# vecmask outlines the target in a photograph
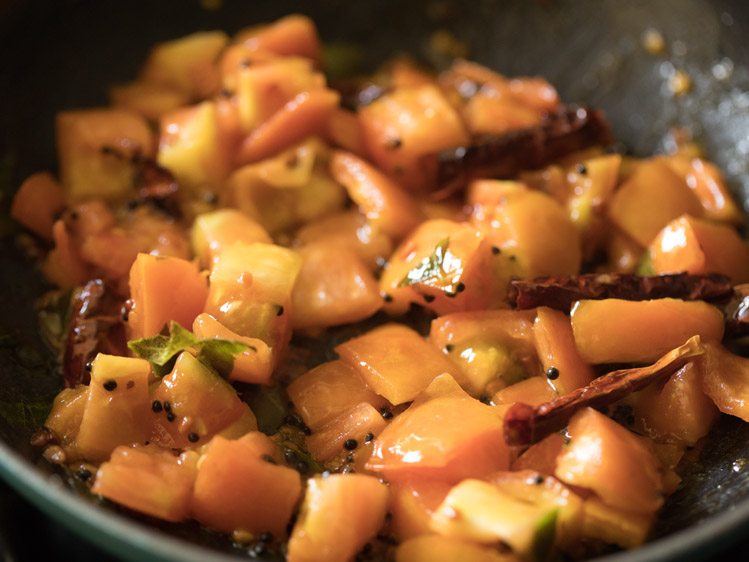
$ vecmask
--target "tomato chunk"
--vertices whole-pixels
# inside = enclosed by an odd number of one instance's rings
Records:
[[[509,453],[503,441],[502,421],[494,409],[472,398],[459,389],[422,401],[417,401],[404,412],[395,418],[376,440],[372,455],[367,465],[368,469],[381,473],[391,481],[417,476],[452,482],[471,477],[480,477],[497,470],[506,469],[509,463]],[[424,394],[429,395],[429,388]]]
[[[579,301],[573,306],[571,317],[575,342],[582,358],[592,364],[624,362],[652,362],[695,335],[700,335],[704,341],[720,341],[723,335],[724,325],[723,316],[717,308],[701,301],[688,302],[676,299],[659,299],[647,301],[626,301],[617,299]]]
[[[432,382],[436,376],[446,372],[459,377],[459,370],[447,357],[428,343],[415,331],[402,325],[388,324],[337,346],[336,350],[344,361],[355,368],[367,385],[378,394],[388,400],[391,404],[396,405],[411,401]]]
[[[288,562],[348,562],[370,540],[374,537],[384,522],[387,507],[388,489],[374,477],[360,474],[335,474],[327,477],[316,477],[308,480],[306,493],[300,516],[295,525],[288,544]]]
[[[226,532],[242,530],[257,534],[268,531],[277,537],[283,537],[295,506],[302,493],[302,485],[299,474],[295,470],[279,465],[280,453],[275,444],[266,436],[257,432],[253,432],[238,440],[231,441],[219,436],[213,438],[205,454],[200,461],[192,504],[192,512],[198,521],[212,528]]]
[[[576,413],[569,425],[570,444],[563,449],[557,461],[555,474],[562,482],[594,490],[607,505],[628,511],[642,513],[653,513],[663,505],[663,485],[656,458],[643,440],[609,418],[589,408]]]
[[[188,518],[194,483],[196,476],[197,454],[193,452],[183,453],[177,456],[171,451],[150,445],[138,447],[119,446],[113,453],[109,461],[102,464],[97,472],[95,481],[91,491],[139,512],[162,519],[175,522]]]

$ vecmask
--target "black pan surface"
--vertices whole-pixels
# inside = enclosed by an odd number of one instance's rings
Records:
[[[45,287],[6,219],[9,194],[30,172],[55,168],[53,120],[57,110],[106,104],[106,87],[133,78],[152,44],[195,31],[220,28],[229,31],[298,11],[314,17],[324,41],[363,44],[364,64],[372,66],[389,54],[404,51],[436,63],[428,52],[429,37],[435,30],[448,29],[470,47],[470,57],[510,75],[543,75],[556,85],[565,100],[586,102],[605,109],[616,134],[630,152],[643,155],[669,148],[669,130],[677,125],[693,132],[724,171],[746,209],[749,203],[749,21],[749,9],[740,1],[674,0],[474,0],[468,3],[448,0],[353,2],[342,0],[299,2],[288,0],[223,1],[219,10],[209,10],[197,0],[174,0],[113,2],[92,0],[0,1],[0,206],[0,317],[0,475],[44,510],[121,557],[132,560],[206,560],[209,553],[189,541],[232,549],[194,527],[167,527],[164,534],[76,496],[27,443],[32,432],[40,425],[61,382],[52,371],[53,357],[39,342],[33,303]],[[637,551],[609,555],[608,562],[634,562],[699,559],[749,531],[749,426],[725,416],[706,441],[682,487],[668,502],[656,527],[656,541]],[[648,28],[658,29],[667,41],[667,53],[654,57],[642,47],[641,34]],[[694,88],[688,95],[673,98],[666,83],[676,68],[688,72]]]

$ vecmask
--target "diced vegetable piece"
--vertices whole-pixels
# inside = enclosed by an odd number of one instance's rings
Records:
[[[560,103],[559,95],[553,85],[543,78],[535,77],[516,77],[509,80],[509,89],[513,96],[528,106],[532,107],[545,112],[554,110],[559,107]]]
[[[151,441],[166,448],[200,447],[209,441],[213,435],[226,428],[245,414],[250,408],[240,400],[232,386],[188,352],[183,352],[179,356],[171,373],[163,378],[151,397],[154,402],[158,401],[160,406],[147,417],[152,426]]]
[[[335,151],[332,156],[330,166],[332,176],[345,187],[350,197],[373,226],[395,239],[401,239],[420,222],[422,215],[414,199],[376,168],[354,154],[342,151]]]
[[[227,139],[223,138],[219,125],[217,107],[214,102],[207,101],[198,105],[173,111],[161,116],[161,134],[159,144],[158,163],[172,173],[183,186],[196,192],[206,188],[211,189],[219,187],[230,171],[232,155]]]
[[[689,216],[682,216],[668,223],[658,234],[649,247],[650,262],[656,274],[687,272],[693,274],[717,273],[728,275],[734,284],[749,282],[749,246],[741,238],[734,228]]]
[[[519,558],[513,554],[501,553],[496,548],[480,545],[475,543],[438,535],[423,535],[408,540],[400,544],[395,551],[395,562],[452,562],[457,559],[463,562],[519,562]]]
[[[438,393],[432,397],[435,389],[431,386],[425,390],[423,400],[418,400],[394,419],[375,441],[375,447],[366,468],[383,474],[390,481],[419,477],[434,479],[455,483],[465,478],[481,477],[494,471],[506,469],[509,463],[509,453],[504,443],[502,431],[502,421],[494,409],[468,396],[453,383],[451,391]],[[440,377],[432,384],[444,386],[444,377]]]
[[[287,388],[289,398],[307,426],[314,431],[319,429],[334,418],[361,403],[368,403],[377,408],[388,406],[388,401],[377,395],[363,383],[354,367],[340,360],[323,363],[294,380]]]
[[[442,502],[452,487],[451,484],[437,480],[415,478],[390,483],[390,510],[392,514],[391,528],[398,539],[402,541],[421,535],[431,534],[430,524],[432,515]]]
[[[256,418],[251,409],[248,407],[243,410],[239,418],[215,434],[217,435],[232,440],[238,439],[246,435],[251,432],[258,430],[258,423]]]
[[[416,406],[424,403],[429,400],[440,397],[458,395],[463,396],[467,393],[458,383],[453,376],[448,373],[443,373],[434,378],[430,384],[415,398],[411,405]]]
[[[658,299],[638,302],[615,299],[579,301],[573,306],[571,317],[575,342],[582,358],[592,364],[627,362],[651,362],[682,344],[690,337],[698,335],[705,341],[720,341],[723,335],[724,327],[723,317],[718,309],[702,301],[684,301],[677,299]]]
[[[258,161],[268,157],[299,142],[305,138],[314,135],[323,135],[326,131],[329,118],[337,106],[340,98],[338,93],[328,89],[318,89],[299,93],[278,111],[252,131],[242,142],[238,153],[237,160],[241,165]]]
[[[80,243],[80,252],[83,259],[101,271],[101,275],[109,282],[117,287],[117,293],[127,294],[128,274],[139,253],[149,254],[157,258],[172,257],[186,260],[190,258],[189,244],[182,228],[174,220],[149,206],[141,206],[127,215],[124,220],[103,231],[84,235]],[[93,202],[75,207],[79,217],[94,213],[92,208],[97,205]]]
[[[653,513],[663,505],[663,485],[656,458],[643,439],[633,434],[617,423],[592,408],[588,408],[577,413],[572,419],[568,428],[570,441],[558,458],[555,474],[562,482],[592,490],[608,505],[623,510],[641,513]]]
[[[456,377],[460,375],[456,366],[443,354],[427,342],[413,329],[397,324],[388,324],[338,345],[335,349],[343,361],[354,367],[367,386],[395,406],[412,400],[429,385],[436,376],[447,372]]]
[[[518,558],[511,554],[502,554],[493,548],[476,544],[472,542],[436,535],[422,535],[405,541],[398,546],[395,553],[395,562],[452,562],[456,561],[467,562],[518,562]]]
[[[552,164],[540,170],[531,170],[523,171],[518,174],[518,179],[520,183],[529,187],[547,194],[554,198],[559,204],[566,204],[571,195],[570,190],[570,185],[567,178],[568,172],[562,168],[560,164]]]
[[[132,303],[129,313],[127,325],[131,339],[153,336],[161,332],[172,320],[184,327],[189,327],[203,308],[208,294],[207,278],[205,274],[200,272],[196,264],[179,258],[155,256],[139,253],[130,270],[129,284]]]
[[[221,63],[223,76],[224,90],[234,94],[228,100],[235,108],[238,131],[247,134],[269,119],[300,93],[315,90],[324,90],[326,83],[325,76],[318,72],[310,60],[299,57],[275,57],[267,53],[254,52],[245,45],[240,44],[232,47],[224,53]]]
[[[258,384],[270,384],[272,372],[272,352],[266,343],[259,339],[240,336],[227,328],[209,314],[203,313],[197,316],[193,324],[193,331],[196,337],[203,339],[219,339],[238,342],[247,345],[248,349],[235,357],[229,377],[232,380]]]
[[[70,234],[63,220],[59,220],[54,223],[52,232],[54,244],[54,248],[48,254],[42,266],[42,271],[47,278],[61,288],[72,288],[83,284],[90,278],[88,266],[82,259],[80,252]]]
[[[142,359],[112,356],[99,353],[92,364],[91,381],[75,445],[82,457],[93,462],[106,460],[117,446],[144,442],[148,439],[151,402],[149,398],[149,385],[151,374],[150,364]]]
[[[647,247],[660,230],[670,221],[686,213],[695,216],[700,216],[702,212],[700,202],[682,179],[674,173],[662,158],[654,158],[637,164],[632,174],[616,192],[613,196],[609,208],[609,219],[643,247]]]
[[[477,230],[468,224],[444,219],[432,219],[421,223],[396,249],[385,267],[380,280],[380,287],[388,302],[386,308],[389,312],[402,313],[406,311],[410,302],[416,302],[432,309],[441,314],[461,311],[503,307],[511,272],[508,263]]]
[[[531,377],[506,387],[496,392],[492,398],[493,402],[498,405],[505,404],[511,404],[519,402],[535,406],[552,400],[558,396],[558,394],[551,385],[551,381],[548,380],[546,376],[531,376]]]
[[[581,532],[584,538],[598,540],[606,544],[614,544],[627,549],[636,548],[645,542],[650,532],[655,518],[654,514],[648,513],[636,513],[614,508],[593,497],[583,501],[583,516]]]
[[[525,128],[540,124],[543,120],[543,116],[540,112],[525,106],[513,100],[498,96],[496,92],[479,89],[466,103],[462,112],[468,127],[472,135],[480,135],[503,134],[513,130]]]
[[[316,138],[309,138],[283,152],[256,163],[244,166],[232,174],[227,183],[234,203],[239,210],[251,217],[272,233],[285,232],[299,225],[341,210],[345,202],[345,191],[328,173],[328,148]]]
[[[91,492],[102,496],[136,511],[161,519],[174,522],[182,521],[188,518],[196,474],[197,453],[188,452],[175,456],[173,451],[159,448],[153,445],[137,447],[121,446],[114,450],[110,459],[99,467]]]
[[[567,173],[567,179],[570,196],[566,203],[570,218],[582,233],[583,258],[587,261],[594,259],[610,237],[610,225],[605,216],[605,210],[613,194],[619,179],[619,172],[622,159],[621,155],[615,154],[602,155],[577,163],[573,170]]]
[[[676,173],[685,178],[686,183],[700,201],[705,217],[711,220],[733,224],[738,226],[743,224],[745,219],[742,212],[735,202],[720,171],[715,165],[701,158],[692,158],[683,154],[675,154],[666,159],[668,164]]]
[[[202,214],[195,218],[191,231],[192,246],[195,254],[199,259],[202,265],[209,268],[218,261],[223,249],[236,242],[251,243],[256,242],[271,243],[272,241],[269,235],[261,225],[246,215],[234,209],[222,209]]]
[[[348,562],[370,540],[377,534],[385,519],[388,499],[388,489],[374,477],[360,474],[333,474],[327,477],[316,477],[308,480],[304,502],[288,543],[288,553],[287,558],[289,562]]]
[[[510,98],[514,101],[527,107],[546,112],[556,109],[560,103],[559,96],[554,87],[541,77],[519,77],[510,79],[495,71],[478,63],[462,59],[455,59],[448,71],[440,74],[440,83],[446,88],[454,88],[459,90],[461,85],[465,86],[467,81],[481,86],[498,97]]]
[[[218,71],[215,63],[218,56],[228,42],[227,34],[220,31],[194,33],[178,39],[157,45],[151,52],[142,70],[142,81],[174,89],[191,99],[200,99],[208,97],[218,91],[220,85]]]
[[[554,433],[528,448],[512,465],[512,470],[533,470],[546,475],[552,475],[555,473],[557,460],[563,449],[565,439],[560,433]]]
[[[492,311],[477,311],[451,314],[438,317],[432,321],[430,331],[430,340],[440,349],[449,344],[458,345],[464,341],[479,338],[488,338],[495,336],[510,342],[513,347],[518,347],[533,353],[533,324],[536,312],[532,310],[519,311],[511,310],[494,310]]]
[[[52,431],[56,437],[58,442],[66,452],[66,458],[71,462],[77,455],[75,448],[75,443],[81,423],[86,403],[88,399],[89,387],[85,385],[79,385],[73,388],[65,388],[57,394],[53,402],[51,410],[43,426]]]
[[[569,173],[567,180],[571,183],[570,190],[571,196],[567,202],[567,206],[572,222],[583,230],[589,228],[596,218],[597,213],[602,213],[602,208],[610,199],[616,186],[622,158],[620,154],[610,154],[594,157],[578,164],[573,173]]]
[[[707,343],[705,347],[705,353],[700,366],[702,372],[703,390],[715,404],[721,412],[741,418],[745,421],[749,421],[749,359],[735,355],[717,343]]]
[[[318,242],[347,247],[355,251],[361,260],[365,262],[372,271],[392,253],[392,242],[386,234],[370,225],[366,218],[359,212],[355,210],[330,215],[308,223],[299,229],[296,234],[296,244],[302,246],[314,242]]]
[[[330,115],[326,137],[330,143],[358,156],[363,157],[366,155],[366,148],[364,144],[363,134],[361,126],[356,114],[343,108],[338,108]]]
[[[109,92],[112,105],[137,113],[152,121],[157,121],[165,114],[189,103],[189,96],[170,87],[139,81],[133,82],[112,87]]]
[[[309,17],[299,14],[292,14],[277,20],[271,24],[254,27],[238,32],[235,38],[236,42],[241,43],[251,50],[262,51],[267,51],[284,56],[300,56],[308,58],[316,62],[320,62],[321,56],[321,45],[314,22]]]
[[[642,247],[635,241],[627,235],[618,230],[613,230],[610,234],[606,250],[608,257],[608,269],[618,273],[630,274],[635,273],[641,263],[644,251]]]
[[[532,470],[498,472],[488,477],[488,481],[504,492],[516,499],[540,507],[556,507],[557,511],[555,520],[556,528],[554,535],[554,544],[565,551],[567,547],[576,547],[580,538],[580,528],[583,514],[582,510],[583,502],[579,496],[555,478]]]
[[[39,236],[47,240],[53,240],[53,227],[56,217],[65,207],[65,200],[60,186],[50,173],[46,172],[34,173],[24,181],[14,197],[10,211],[11,217]]]
[[[516,554],[525,559],[545,559],[554,541],[558,508],[554,503],[536,504],[530,501],[517,498],[492,483],[473,479],[466,479],[452,488],[441,505],[433,515],[431,524],[433,531],[448,537],[472,541],[484,544],[494,544],[501,540],[509,545]]]
[[[379,287],[373,275],[352,249],[323,243],[312,243],[298,250],[303,261],[299,276],[292,292],[292,301],[294,313],[292,322],[295,329],[328,327],[356,322],[368,318],[381,308],[383,303],[379,293]]]
[[[119,109],[89,109],[57,113],[56,128],[60,180],[69,201],[77,201],[89,198],[100,198],[114,200],[126,198],[134,192],[133,176],[134,170],[133,156],[149,157],[153,155],[155,144],[146,121],[139,115]]]
[[[387,424],[380,412],[367,402],[362,402],[333,418],[306,439],[306,444],[309,451],[315,459],[321,462],[328,461],[344,450],[346,441],[353,438],[357,444],[366,442],[365,436],[369,434],[376,436],[380,434]]]
[[[704,378],[711,376],[704,372],[701,367],[710,361],[709,355],[713,345],[706,343],[706,356],[686,365],[673,375],[662,385],[652,385],[639,392],[632,395],[626,402],[632,405],[636,431],[660,442],[673,442],[691,446],[708,433],[718,416],[718,410],[702,388]]]
[[[436,85],[428,84],[418,86],[398,88],[386,94],[358,111],[368,153],[374,162],[390,176],[406,187],[417,190],[429,188],[429,178],[421,157],[448,148],[467,145],[470,139],[459,116]]]
[[[240,439],[231,441],[219,436],[214,437],[200,460],[191,509],[194,517],[201,523],[216,530],[227,532],[241,530],[256,534],[268,531],[278,538],[286,536],[286,528],[295,507],[302,494],[302,484],[298,471],[276,464],[280,459],[280,451],[270,438],[258,432],[252,432]]]
[[[530,278],[548,275],[567,275],[579,273],[582,257],[580,234],[561,205],[548,195],[529,189],[519,183],[494,180],[478,180],[470,185],[468,199],[474,206],[472,220],[486,236],[487,240],[514,262],[513,274]]]
[[[387,85],[392,89],[411,88],[429,84],[433,85],[436,84],[435,76],[422,64],[407,54],[397,54],[392,58],[385,61],[378,71],[383,75],[378,74],[376,79],[381,79],[382,83]]]
[[[205,310],[230,330],[239,335],[263,340],[273,349],[274,367],[290,338],[291,292],[301,265],[301,258],[293,251],[276,245],[259,243],[247,244],[239,242],[223,250],[221,258],[212,271],[210,277],[210,288]]]
[[[550,385],[560,394],[565,394],[577,388],[583,387],[590,383],[594,377],[593,369],[581,357],[576,346],[570,321],[565,314],[547,307],[538,307],[533,330],[536,347],[543,371]]]
[[[468,383],[467,390],[476,395],[481,394],[492,380],[499,379],[503,385],[511,384],[526,377],[537,370],[533,340],[533,329],[534,311],[480,310],[481,311],[462,312],[444,315],[432,321],[430,332],[430,340],[439,349],[443,350],[460,368]]]

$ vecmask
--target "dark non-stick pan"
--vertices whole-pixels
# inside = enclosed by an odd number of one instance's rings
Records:
[[[669,129],[686,128],[704,144],[710,157],[723,168],[745,208],[749,202],[749,10],[742,1],[672,0],[537,0],[408,1],[404,0],[298,2],[283,0],[222,2],[219,9],[207,9],[197,0],[133,0],[117,2],[91,0],[7,1],[0,3],[0,191],[5,208],[0,214],[0,365],[0,475],[32,501],[77,532],[129,560],[218,560],[238,554],[194,526],[154,527],[147,522],[139,521],[80,497],[29,447],[29,437],[42,421],[60,382],[52,369],[52,357],[39,340],[33,302],[45,288],[7,220],[8,193],[27,175],[39,169],[55,169],[53,119],[57,110],[106,104],[107,86],[133,78],[152,44],[198,30],[221,28],[231,32],[250,24],[271,20],[290,12],[303,12],[315,18],[324,40],[360,44],[366,66],[400,50],[431,60],[429,38],[435,30],[447,29],[470,47],[470,57],[510,75],[543,75],[558,86],[564,100],[589,103],[604,108],[619,139],[629,151],[642,155],[669,148]],[[700,449],[681,489],[669,500],[656,527],[655,540],[639,550],[609,555],[608,562],[634,562],[699,559],[749,530],[749,426],[725,416]],[[642,45],[642,33],[650,28],[659,30],[666,40],[666,53],[650,54]],[[674,98],[667,82],[677,69],[690,75],[692,88],[688,94]]]

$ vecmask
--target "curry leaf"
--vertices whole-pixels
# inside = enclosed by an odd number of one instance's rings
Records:
[[[16,402],[0,401],[0,417],[4,420],[12,427],[16,429],[38,429],[44,422],[50,410],[50,404],[45,402]]]
[[[399,282],[398,287],[405,287],[441,277],[445,276],[444,263],[449,243],[449,237],[440,241],[436,246],[434,251],[431,255],[424,258],[415,268],[411,269],[403,279]]]
[[[637,266],[636,270],[636,274],[642,276],[651,276],[656,275],[652,262],[652,257],[649,251],[646,251],[642,256]]]
[[[200,339],[177,323],[173,321],[170,325],[169,335],[159,334],[155,336],[128,341],[128,348],[139,357],[148,360],[151,364],[156,375],[163,376],[170,372],[180,352],[191,350],[201,362],[214,369],[224,376],[228,376],[232,369],[235,356],[249,349],[256,351],[252,346],[238,342],[219,339]]]
[[[256,351],[254,347],[240,342],[217,339],[206,339],[200,341],[198,345],[199,349],[197,358],[204,363],[211,366],[224,376],[228,376],[231,372],[233,367],[235,357],[245,351],[249,350]]]
[[[276,433],[283,423],[284,419],[289,412],[288,403],[288,398],[283,390],[281,386],[257,386],[249,395],[247,401],[257,419],[259,430],[269,435]]]
[[[287,462],[291,461],[295,468],[304,474],[320,473],[324,470],[324,466],[315,460],[313,456],[307,450],[305,444],[305,433],[298,428],[284,423],[272,437],[272,438],[284,451]]]
[[[329,79],[334,81],[349,78],[357,74],[361,67],[364,60],[364,53],[360,45],[354,43],[342,42],[330,42],[324,46],[324,56],[323,57],[325,74]]]
[[[66,347],[70,324],[72,304],[75,295],[71,289],[64,291],[53,291],[46,294],[37,303],[40,334],[46,343],[61,357]]]

